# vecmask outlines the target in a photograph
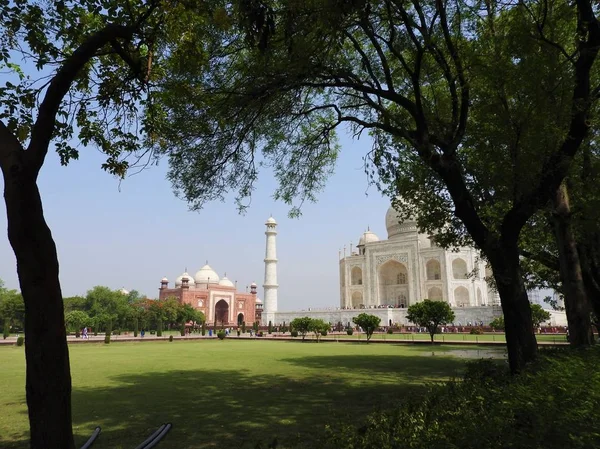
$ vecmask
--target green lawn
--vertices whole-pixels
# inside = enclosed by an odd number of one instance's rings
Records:
[[[345,418],[358,422],[372,409],[390,404],[410,394],[418,394],[426,382],[442,380],[461,373],[465,361],[449,355],[448,347],[436,347],[434,357],[430,347],[395,345],[357,345],[353,344],[210,340],[210,341],[83,344],[70,346],[73,384],[73,414],[76,443],[79,447],[97,424],[103,427],[102,433],[93,448],[132,449],[163,422],[172,422],[175,426],[158,448],[253,448],[259,440],[265,446],[276,436],[281,447],[313,447],[315,439],[323,435],[325,423]],[[0,446],[4,449],[26,448],[28,423],[24,391],[24,350],[15,346],[0,347]]]
[[[504,333],[488,333],[481,335],[474,335],[463,333],[441,333],[434,336],[435,341],[442,342],[462,341],[483,342],[506,342]],[[381,333],[377,333],[373,335],[372,339],[383,340],[397,340],[420,341],[429,341],[431,336],[427,333],[412,333],[408,334],[398,333],[391,334]],[[536,334],[536,341],[541,342],[566,343],[566,338],[564,334]],[[366,337],[364,333],[355,333],[351,336],[343,334],[339,338],[347,338],[364,340]]]

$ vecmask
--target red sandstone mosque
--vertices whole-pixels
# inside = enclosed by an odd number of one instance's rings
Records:
[[[176,279],[174,288],[169,288],[169,282],[167,278],[162,278],[159,293],[160,300],[172,297],[177,298],[181,303],[188,304],[205,314],[207,324],[211,325],[238,326],[244,322],[249,325],[256,321],[261,321],[262,307],[262,302],[257,296],[257,286],[255,282],[250,285],[250,292],[238,292],[234,283],[225,276],[221,278],[207,263],[193,277],[186,272]]]

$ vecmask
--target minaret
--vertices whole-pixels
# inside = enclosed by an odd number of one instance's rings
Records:
[[[267,226],[266,233],[266,252],[264,262],[265,262],[264,295],[263,303],[264,307],[262,318],[262,324],[266,326],[270,320],[274,326],[276,324],[275,319],[275,314],[277,311],[277,295],[278,291],[277,274],[276,239],[277,232],[276,229],[277,224],[274,218],[270,217],[265,224]]]

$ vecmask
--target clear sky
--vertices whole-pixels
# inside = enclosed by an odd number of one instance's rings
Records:
[[[356,245],[361,234],[369,226],[381,239],[386,238],[385,215],[389,202],[373,186],[369,187],[362,160],[372,145],[367,136],[356,142],[342,135],[343,147],[335,173],[315,204],[304,204],[301,218],[288,219],[289,206],[271,199],[276,185],[271,173],[263,172],[253,196],[251,206],[245,215],[239,215],[232,200],[211,203],[199,212],[190,212],[185,202],[175,197],[165,176],[167,168],[166,160],[120,182],[100,169],[102,155],[93,148],[83,149],[79,160],[63,168],[54,152],[50,153],[42,170],[39,181],[46,217],[57,245],[60,264],[60,278],[64,296],[81,295],[96,285],[137,290],[151,298],[157,297],[160,280],[165,275],[171,283],[187,268],[192,276],[207,261],[216,272],[238,282],[238,289],[242,291],[254,280],[259,286],[259,298],[263,295],[265,239],[265,220],[272,214],[278,223],[277,243],[279,294],[279,310],[292,310],[339,305],[338,249]],[[14,254],[4,230],[0,238],[0,276],[9,288],[19,289]],[[0,204],[0,227],[6,231],[6,212],[3,200]]]

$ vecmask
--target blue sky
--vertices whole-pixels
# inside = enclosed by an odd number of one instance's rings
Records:
[[[366,136],[357,142],[341,135],[343,147],[335,173],[315,204],[304,204],[301,218],[288,219],[289,206],[272,199],[275,183],[272,174],[265,171],[260,178],[249,211],[239,216],[233,200],[211,203],[199,212],[189,212],[185,202],[175,197],[165,176],[167,168],[166,160],[120,182],[100,169],[102,155],[94,148],[82,149],[79,160],[63,168],[54,153],[49,154],[39,180],[46,218],[56,242],[60,261],[60,277],[64,296],[81,295],[96,285],[137,290],[153,298],[157,296],[160,279],[166,275],[171,283],[187,268],[192,275],[207,261],[221,277],[225,272],[232,281],[237,280],[239,291],[254,281],[262,285],[264,275],[265,221],[272,212],[278,223],[278,249],[279,310],[288,310],[339,305],[338,250],[351,242],[355,245],[367,226],[382,238],[386,237],[384,217],[389,203],[373,186],[369,187],[362,160],[372,144]],[[9,288],[19,289],[14,254],[4,231],[0,239],[0,276]],[[1,201],[0,227],[6,230],[6,210]]]

